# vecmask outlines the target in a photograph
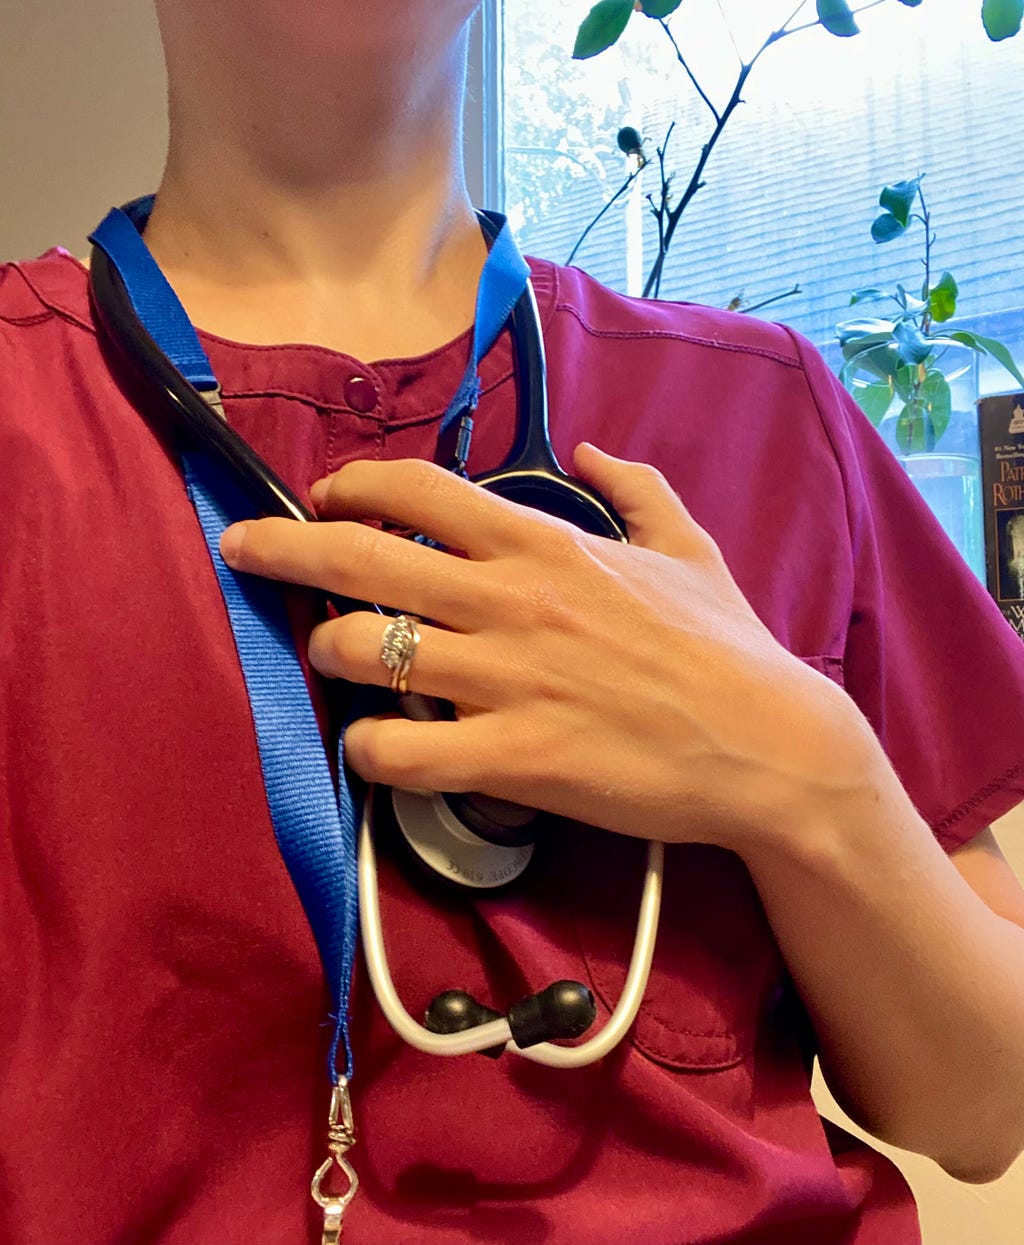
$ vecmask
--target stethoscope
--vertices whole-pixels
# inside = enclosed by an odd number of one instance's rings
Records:
[[[560,981],[518,1002],[503,1016],[458,990],[445,991],[432,1002],[422,1025],[412,1018],[399,998],[389,971],[380,912],[373,810],[382,793],[371,790],[364,801],[358,843],[358,886],[360,933],[371,986],[386,1018],[399,1035],[416,1049],[439,1055],[511,1052],[554,1067],[582,1066],[602,1058],[624,1039],[639,1010],[652,964],[660,907],[664,848],[651,840],[632,955],[622,996],[598,1035],[575,1047],[555,1046],[552,1040],[578,1038],[592,1025],[597,1011],[592,992],[580,982]],[[317,517],[226,422],[218,385],[206,365],[204,381],[193,384],[157,341],[133,297],[135,276],[119,258],[122,237],[137,249],[153,200],[144,198],[110,214],[94,233],[89,285],[102,331],[189,444],[200,446],[220,462],[260,513],[311,522]],[[504,466],[472,479],[483,488],[517,503],[555,515],[590,533],[625,542],[625,525],[604,499],[561,469],[549,440],[545,350],[536,300],[528,276],[523,276],[509,315],[516,382],[517,420],[513,447]],[[492,894],[513,882],[529,864],[536,834],[533,810],[481,796],[395,790],[391,792],[392,813],[403,843],[421,865],[467,893]],[[452,412],[450,468],[465,476],[476,400],[476,358],[461,387],[471,394],[463,409]],[[478,212],[479,222],[493,249],[505,246],[522,263],[502,217]],[[437,701],[410,693],[399,700],[408,717],[434,721],[446,715]],[[331,599],[341,611],[367,604]],[[196,338],[194,348],[207,363]]]

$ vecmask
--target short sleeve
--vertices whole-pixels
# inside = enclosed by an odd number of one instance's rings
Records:
[[[966,842],[1024,798],[1024,645],[953,545],[888,447],[809,342],[796,339],[809,385],[835,452],[845,487],[853,572],[853,595],[844,658],[845,688],[872,726],[908,794],[947,852]]]

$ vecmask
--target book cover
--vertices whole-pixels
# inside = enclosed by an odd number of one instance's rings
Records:
[[[987,583],[989,591],[1016,632],[1024,639],[1024,393],[984,397],[978,404]]]

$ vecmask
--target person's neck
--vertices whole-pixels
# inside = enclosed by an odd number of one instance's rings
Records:
[[[197,326],[227,338],[263,344],[297,340],[340,350],[365,360],[423,354],[456,337],[472,323],[476,286],[487,249],[465,190],[461,166],[461,96],[452,64],[424,66],[417,82],[397,96],[381,66],[377,91],[368,91],[366,76],[346,75],[339,66],[331,85],[311,72],[309,90],[262,81],[260,92],[211,66],[201,75],[202,89],[171,97],[171,141],[167,163],[146,233],[147,243]]]

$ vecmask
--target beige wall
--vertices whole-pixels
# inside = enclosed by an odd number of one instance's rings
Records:
[[[146,0],[11,0],[0,24],[0,260],[33,255],[56,243],[82,255],[87,233],[110,205],[156,187],[165,137],[163,113],[164,81],[155,24]],[[913,1156],[897,1156],[918,1194],[928,1245],[1020,1245],[1024,1234],[1024,1161],[994,1186],[970,1187],[953,1183],[931,1163]],[[1006,852],[1024,878],[1024,814],[1011,814],[997,829]],[[820,1089],[822,1108],[829,1114],[838,1111]]]
[[[0,260],[32,256],[57,243],[80,255],[85,253],[85,236],[111,205],[156,188],[165,144],[164,74],[155,21],[146,0],[6,0],[0,20]]]

